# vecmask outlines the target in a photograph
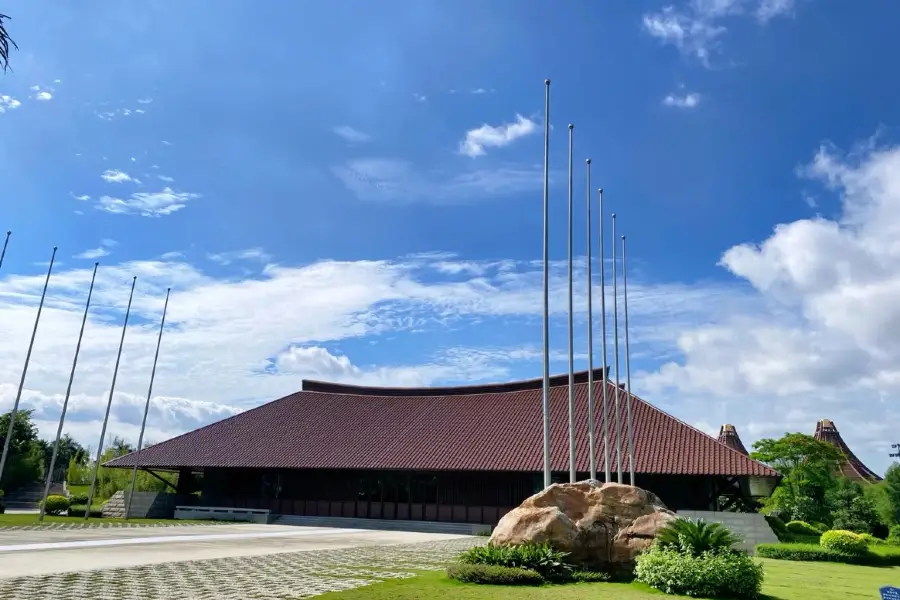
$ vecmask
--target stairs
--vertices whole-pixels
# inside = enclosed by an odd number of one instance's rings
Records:
[[[283,525],[378,530],[466,535],[470,536],[489,531],[490,527],[486,525],[462,523],[398,520],[367,519],[357,518],[325,517],[273,515],[272,524]]]
[[[699,511],[689,511],[676,511],[679,517],[698,519],[702,519],[708,522],[716,522],[720,523],[742,538],[744,542],[735,546],[736,549],[744,550],[754,555],[756,545],[763,543],[778,543],[777,538],[763,515],[756,513],[746,513]]]
[[[7,510],[38,510],[41,501],[43,497],[44,487],[44,483],[39,482],[35,482],[8,493],[3,498],[3,503]],[[50,490],[50,495],[66,495],[64,487],[62,483],[52,483]]]

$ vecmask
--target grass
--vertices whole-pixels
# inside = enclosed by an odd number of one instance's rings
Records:
[[[664,595],[641,584],[574,584],[562,586],[549,585],[535,588],[468,585],[449,580],[443,572],[426,572],[412,579],[391,580],[347,591],[327,593],[318,597],[324,600],[430,600],[436,598],[452,598],[462,600],[618,600],[660,600]],[[870,600],[878,596],[878,588],[885,585],[897,585],[900,581],[900,568],[885,568],[865,567],[831,563],[816,563],[763,560],[766,576],[764,587],[765,598],[769,600],[807,600],[813,596],[818,600]]]
[[[0,514],[0,528],[20,526],[34,525],[38,524],[38,514]],[[127,520],[115,518],[92,518],[87,522],[94,523],[99,523],[120,524],[129,523],[149,525],[163,523],[172,523],[174,519],[148,519],[134,518]],[[43,524],[49,524],[66,523],[71,524],[84,522],[83,517],[53,516],[45,515]],[[179,520],[176,522],[186,524],[207,523],[210,521],[196,520]]]

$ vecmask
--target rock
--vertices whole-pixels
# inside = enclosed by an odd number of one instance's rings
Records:
[[[570,561],[584,567],[608,570],[631,569],[638,554],[650,546],[658,531],[676,518],[675,514],[666,508],[655,494],[634,486],[614,483],[603,484],[596,481],[585,481],[571,484],[554,484],[525,500],[522,504],[505,515],[494,529],[489,543],[499,545],[517,545],[527,543],[548,543],[559,550],[568,552]]]

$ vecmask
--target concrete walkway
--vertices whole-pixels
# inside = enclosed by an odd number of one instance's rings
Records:
[[[243,525],[224,525],[212,528],[202,526],[167,529],[96,529],[45,531],[36,530],[0,532],[0,579],[151,565],[172,562],[256,556],[291,552],[386,545],[458,539],[464,536],[387,531],[379,531],[247,524]]]

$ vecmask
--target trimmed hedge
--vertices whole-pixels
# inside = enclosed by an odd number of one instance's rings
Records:
[[[601,571],[587,571],[579,570],[573,572],[570,577],[570,581],[577,583],[591,583],[608,582],[612,580],[612,575],[609,573]]]
[[[69,499],[64,496],[58,495],[49,495],[46,500],[44,507],[45,514],[50,515],[60,515],[68,509],[70,505]]]
[[[764,575],[762,566],[744,553],[730,550],[705,552],[698,556],[656,545],[638,556],[635,572],[637,580],[666,593],[708,598],[758,598],[761,592]]]
[[[795,520],[787,523],[786,527],[789,533],[796,535],[814,536],[818,536],[822,534],[822,531],[810,524],[803,521]]]
[[[82,505],[78,506],[74,505],[69,507],[67,515],[71,517],[85,517],[86,506]],[[91,508],[90,515],[91,518],[102,518],[102,506],[95,505]]]
[[[821,546],[827,549],[835,551],[843,554],[854,555],[865,554],[868,550],[868,545],[865,539],[858,534],[847,530],[831,530],[822,534],[820,541]]]
[[[862,554],[856,555],[845,554],[813,544],[780,543],[778,544],[760,544],[756,546],[756,553],[757,557],[782,560],[820,562],[831,562],[871,566],[900,566],[900,549],[883,546],[876,546]]]
[[[481,564],[463,564],[455,564],[447,568],[447,577],[463,583],[498,585],[540,585],[544,583],[544,578],[536,572],[528,569]]]
[[[87,504],[88,500],[88,494],[73,494],[69,496],[70,505],[83,506]]]

